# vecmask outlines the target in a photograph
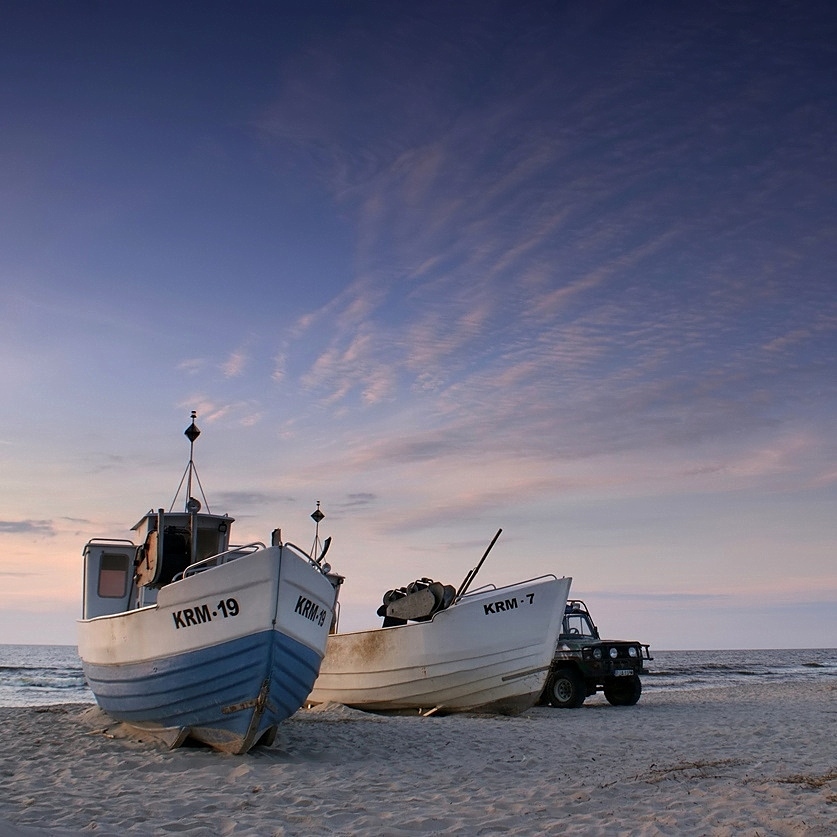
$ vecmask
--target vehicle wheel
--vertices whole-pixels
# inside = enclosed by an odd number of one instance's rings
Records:
[[[546,692],[547,701],[552,706],[558,708],[577,708],[583,705],[587,693],[585,681],[580,672],[573,668],[562,668],[553,672],[547,681]]]
[[[634,674],[630,677],[613,679],[604,684],[604,695],[610,704],[616,706],[633,706],[638,702],[642,690],[640,677]]]

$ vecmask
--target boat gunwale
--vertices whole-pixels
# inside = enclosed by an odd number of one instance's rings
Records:
[[[547,573],[524,581],[516,582],[500,587],[494,585],[486,586],[465,594],[462,598],[444,609],[437,611],[428,619],[417,621],[409,621],[405,624],[370,627],[344,632],[339,631],[329,635],[329,638],[336,637],[348,637],[354,635],[382,631],[401,630],[430,624],[443,614],[451,612],[467,603],[475,601],[485,596],[491,595],[539,582],[559,581],[567,576],[558,577],[553,573]]]

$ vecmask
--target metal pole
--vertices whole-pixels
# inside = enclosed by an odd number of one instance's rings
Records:
[[[476,567],[471,570],[466,576],[457,592],[454,601],[458,601],[465,593],[491,550],[502,532],[502,528],[499,528]]]

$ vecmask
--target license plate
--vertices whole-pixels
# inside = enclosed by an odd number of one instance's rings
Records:
[[[626,669],[618,669],[614,670],[613,674],[615,677],[626,676],[630,676],[634,674],[633,670],[629,669],[625,670]]]

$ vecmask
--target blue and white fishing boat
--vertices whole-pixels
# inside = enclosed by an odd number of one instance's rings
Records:
[[[193,459],[194,443],[200,432],[193,419],[185,434],[190,442],[190,459],[172,505],[172,509],[186,480],[185,512],[149,511],[133,528],[135,540],[95,538],[84,547],[83,617],[78,624],[78,646],[85,676],[100,707],[115,719],[152,732],[174,748],[190,738],[226,752],[241,754],[258,744],[272,744],[278,724],[301,707],[317,676],[335,614],[337,591],[342,580],[323,560],[331,539],[319,544],[319,524],[324,516],[317,503],[314,544],[310,553],[282,540],[279,528],[272,533],[271,544],[229,545],[233,517],[210,513]],[[193,482],[199,488],[207,510],[192,495]]]

